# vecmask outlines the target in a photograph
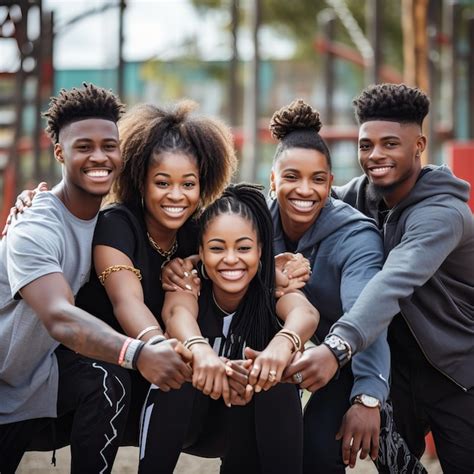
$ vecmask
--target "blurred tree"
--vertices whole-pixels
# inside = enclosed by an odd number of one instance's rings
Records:
[[[272,28],[283,36],[295,41],[298,57],[309,58],[316,56],[313,44],[315,37],[318,32],[317,17],[320,12],[329,7],[325,1],[303,0],[293,1],[283,0],[262,0],[262,27],[268,26]],[[403,44],[400,17],[401,12],[400,1],[388,1],[389,8],[384,9],[383,39],[384,43],[384,62],[401,71],[403,64]],[[348,8],[363,30],[367,31],[366,22],[371,20],[370,15],[366,15],[366,0],[345,0]],[[200,11],[204,12],[210,9],[230,10],[234,0],[191,0],[195,7]],[[336,30],[336,40],[348,45],[353,46],[351,39],[343,27],[339,26]],[[241,8],[241,14],[245,13]]]

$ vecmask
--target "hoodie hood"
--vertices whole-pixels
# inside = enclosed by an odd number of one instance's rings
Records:
[[[325,238],[337,232],[344,227],[356,222],[366,221],[373,224],[373,220],[357,211],[355,213],[353,208],[340,200],[328,198],[327,202],[315,222],[303,235],[298,242],[297,251],[305,255],[311,250],[318,246]],[[269,201],[269,206],[274,226],[274,244],[275,254],[286,251],[286,245],[277,200]]]

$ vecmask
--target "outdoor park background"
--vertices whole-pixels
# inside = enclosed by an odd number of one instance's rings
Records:
[[[164,105],[185,97],[199,102],[201,113],[219,116],[232,126],[240,160],[238,179],[267,183],[275,144],[268,134],[268,123],[273,112],[299,96],[320,110],[323,123],[322,133],[331,148],[336,185],[360,173],[357,161],[357,131],[350,100],[371,82],[404,82],[421,87],[432,98],[430,115],[424,126],[430,144],[423,158],[425,163],[448,163],[457,175],[474,183],[474,0],[119,0],[0,0],[0,223],[14,200],[18,191],[44,179],[52,185],[60,179],[60,168],[53,160],[49,141],[44,134],[40,112],[46,109],[49,98],[61,89],[80,85],[85,81],[113,89],[129,107],[141,101]],[[49,472],[47,455],[29,454],[22,472]],[[188,458],[180,472],[215,472],[205,462],[196,464]],[[126,469],[128,455],[121,452],[117,469]],[[352,472],[374,472],[370,463],[360,463],[366,470]],[[429,471],[435,473],[439,466],[432,464]]]

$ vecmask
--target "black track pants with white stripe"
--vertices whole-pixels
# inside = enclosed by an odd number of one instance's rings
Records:
[[[110,473],[113,465],[125,426],[129,408],[130,388],[130,378],[127,370],[112,364],[86,358],[60,346],[56,351],[59,370],[59,382],[57,407],[58,419],[45,418],[28,420],[0,426],[0,473],[5,474],[14,473],[25,451],[49,451],[71,444],[71,474],[96,473]]]

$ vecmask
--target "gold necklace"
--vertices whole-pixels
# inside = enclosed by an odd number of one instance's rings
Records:
[[[235,311],[231,312],[229,312],[223,309],[217,302],[213,291],[212,290],[212,295],[213,301],[217,308],[223,313],[227,316],[231,315],[231,314],[235,313]]]
[[[147,232],[147,236],[149,241],[151,245],[159,254],[165,258],[165,260],[164,264],[168,262],[170,262],[169,261],[176,251],[178,247],[178,243],[176,237],[170,249],[166,250],[162,249],[156,242],[149,233],[150,232]]]

